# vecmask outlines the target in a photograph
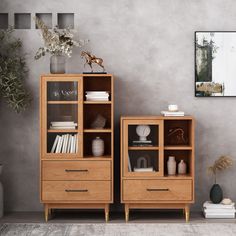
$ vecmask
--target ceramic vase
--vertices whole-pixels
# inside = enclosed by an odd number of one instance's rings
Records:
[[[185,160],[181,160],[178,165],[178,174],[182,175],[186,174],[186,171],[187,167],[185,162],[183,161]]]
[[[103,156],[104,152],[104,142],[100,137],[96,137],[92,142],[92,150],[93,156]]]
[[[138,125],[136,128],[136,132],[139,137],[140,142],[141,141],[145,141],[147,140],[147,136],[149,135],[151,130],[149,125]]]
[[[0,180],[0,218],[3,217],[3,209],[4,211],[3,206],[3,186]],[[1,164],[0,167],[0,177],[2,173],[2,169],[3,167]]]
[[[210,200],[215,204],[217,204],[221,202],[223,198],[223,192],[219,184],[214,184],[211,189],[210,192]]]
[[[66,59],[64,55],[52,55],[50,58],[50,72],[53,74],[64,74],[65,72]]]
[[[175,157],[173,156],[169,156],[167,163],[167,164],[168,175],[175,175],[176,173],[176,164]]]

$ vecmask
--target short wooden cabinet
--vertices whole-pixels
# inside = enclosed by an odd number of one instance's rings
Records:
[[[194,120],[191,116],[177,117],[167,117],[157,116],[135,117],[121,117],[121,202],[125,204],[125,217],[128,222],[130,209],[153,209],[157,208],[168,209],[183,209],[187,222],[189,219],[189,205],[194,202]],[[174,157],[176,164],[176,173],[173,175],[169,175],[167,165],[168,160],[170,156]],[[180,172],[181,174],[178,173],[178,165],[181,160],[186,164],[186,173]]]
[[[47,221],[53,209],[71,209],[73,208],[104,209],[106,222],[109,218],[109,204],[113,202],[113,131],[114,127],[113,122],[113,76],[109,74],[52,74],[41,76],[40,87],[40,190],[40,198],[45,207],[45,219]],[[92,141],[98,137],[103,140],[104,146],[103,154],[98,156],[93,156],[92,147]],[[86,96],[91,93],[92,92],[94,96]]]

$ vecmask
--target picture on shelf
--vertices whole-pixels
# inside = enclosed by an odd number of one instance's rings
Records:
[[[236,83],[235,79],[236,67],[235,68],[236,60],[236,32],[218,32],[211,31],[207,32],[196,32],[195,35],[195,96],[199,97],[230,96],[236,96]]]

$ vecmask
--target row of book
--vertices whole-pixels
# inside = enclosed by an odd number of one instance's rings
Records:
[[[186,114],[182,111],[161,111],[161,114],[166,117],[167,116],[176,117],[183,116]]]
[[[206,219],[207,218],[235,218],[235,205],[232,201],[232,203],[228,205],[220,203],[218,204],[214,204],[208,201],[203,204],[203,213]]]
[[[87,101],[109,101],[109,93],[106,91],[86,91],[86,95],[85,96]]]
[[[50,129],[71,129],[69,130],[73,129],[77,129],[75,128],[79,125],[73,121],[53,121],[51,122],[50,123]]]
[[[78,151],[78,135],[76,134],[74,135],[70,134],[66,134],[64,135],[57,135],[54,141],[51,151],[51,153],[77,153]]]

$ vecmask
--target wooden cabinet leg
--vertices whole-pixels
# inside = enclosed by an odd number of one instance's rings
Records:
[[[105,207],[105,221],[108,222],[109,220],[109,204],[106,204]]]
[[[186,222],[189,222],[190,212],[190,210],[189,205],[186,205],[185,208],[185,216]]]
[[[47,223],[48,219],[48,215],[49,211],[48,204],[45,204],[44,210],[45,216],[45,220]]]
[[[127,204],[125,204],[125,221],[128,222],[129,220],[129,205]]]

